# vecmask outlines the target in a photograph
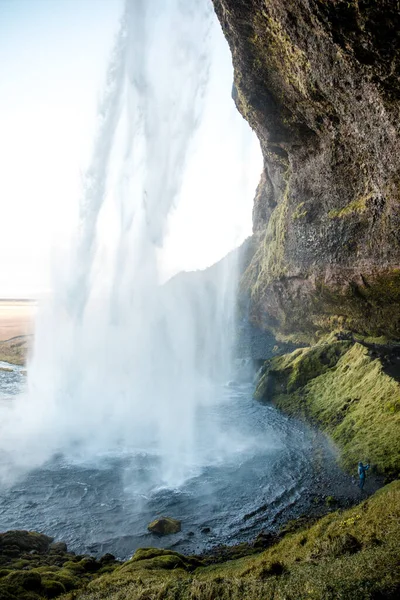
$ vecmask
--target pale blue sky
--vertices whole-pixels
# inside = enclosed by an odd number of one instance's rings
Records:
[[[0,0],[0,200],[1,204],[0,233],[0,296],[22,296],[43,293],[49,286],[48,264],[51,244],[56,240],[58,246],[66,236],[74,219],[79,191],[80,175],[88,159],[95,123],[97,101],[114,36],[122,10],[122,0]]]

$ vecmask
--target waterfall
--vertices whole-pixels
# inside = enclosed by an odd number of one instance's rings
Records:
[[[222,449],[218,428],[207,439],[215,439],[215,446],[206,448],[197,425],[198,407],[213,404],[217,388],[231,378],[237,273],[235,252],[208,270],[176,275],[165,284],[164,260],[171,220],[181,201],[189,202],[195,189],[204,183],[189,174],[202,171],[197,160],[207,114],[213,111],[213,69],[224,41],[212,8],[208,0],[127,0],[107,74],[105,90],[99,107],[98,128],[91,161],[83,183],[79,223],[70,256],[57,265],[53,283],[53,295],[38,317],[33,354],[29,366],[28,390],[2,413],[0,432],[0,478],[6,482],[60,453],[72,460],[97,460],[107,453],[139,453],[159,458],[153,477],[156,485],[177,486],[204,461],[212,460]],[[234,203],[252,195],[255,181],[232,170],[229,184],[214,182],[219,194],[224,184]],[[253,140],[237,113],[229,134],[236,138],[238,155]],[[221,167],[220,180],[226,179],[226,169]],[[209,238],[206,229],[203,233],[205,249]],[[218,145],[218,130],[210,142]],[[207,123],[217,123],[215,115]],[[207,179],[207,169],[200,177]]]

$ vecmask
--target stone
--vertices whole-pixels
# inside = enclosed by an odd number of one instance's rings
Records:
[[[49,548],[49,552],[52,554],[62,554],[67,552],[67,547],[66,543],[62,542],[56,542],[51,544]]]
[[[108,564],[115,562],[116,562],[116,557],[110,553],[106,553],[106,554],[102,556],[99,560],[99,562],[102,566]]]
[[[175,534],[181,531],[181,523],[180,521],[170,517],[161,517],[155,520],[148,525],[148,530],[152,533],[159,535],[164,535]]]
[[[20,553],[27,553],[31,552],[40,554],[48,552],[50,545],[54,539],[50,537],[39,533],[22,530],[11,530],[0,534],[0,554],[4,550],[11,547],[13,550],[18,549]]]

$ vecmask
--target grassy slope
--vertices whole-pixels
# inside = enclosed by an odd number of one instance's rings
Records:
[[[198,567],[173,552],[153,550],[153,558],[148,558],[140,551],[129,561],[109,574],[93,581],[84,592],[79,592],[76,596],[66,595],[65,599],[75,597],[81,600],[151,600],[155,599],[228,600],[299,600],[303,599],[326,600],[339,598],[356,600],[360,599],[397,598],[400,591],[400,573],[398,551],[400,544],[400,482],[393,482],[356,507],[347,511],[331,513],[310,527],[285,536],[281,542],[258,555],[207,567]]]
[[[275,405],[289,414],[308,418],[315,422],[332,437],[340,449],[343,464],[345,468],[354,470],[359,460],[370,461],[377,472],[389,474],[395,477],[400,471],[400,384],[384,372],[380,360],[371,358],[363,345],[356,343],[331,341],[308,348],[297,350],[291,354],[274,358],[268,362],[256,392],[256,397],[267,400],[272,399]]]

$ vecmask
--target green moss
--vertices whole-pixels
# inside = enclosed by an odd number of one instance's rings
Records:
[[[341,209],[332,210],[327,214],[331,218],[343,218],[352,215],[356,213],[361,213],[366,211],[368,202],[373,196],[372,192],[362,196],[356,198],[345,207]]]
[[[131,560],[120,567],[121,570],[143,568],[151,570],[163,570],[178,569],[191,570],[203,564],[200,560],[194,557],[187,557],[175,551],[155,548],[141,548],[136,551]]]
[[[0,578],[4,577],[10,574],[11,572],[11,570],[6,568],[1,568],[0,571]]]
[[[68,561],[64,563],[63,567],[71,572],[75,574],[81,574],[85,572],[83,565],[78,562]]]
[[[78,578],[74,576],[68,571],[63,569],[58,569],[60,570],[54,571],[50,570],[41,572],[42,580],[47,580],[56,581],[62,584],[67,592],[79,587],[80,583]]]
[[[29,565],[31,563],[27,560],[23,559],[20,559],[16,561],[13,561],[12,566],[13,569],[22,569]]]
[[[255,398],[259,400],[273,398],[274,394],[291,393],[300,388],[329,369],[336,365],[339,359],[348,349],[351,343],[337,341],[335,342],[321,343],[310,348],[300,348],[289,354],[275,357],[269,360],[264,367],[264,371],[258,383],[255,393]]]
[[[295,210],[292,215],[292,220],[299,220],[304,218],[307,216],[308,212],[304,207],[306,202],[302,202],[297,205]]]
[[[140,569],[141,561],[136,561],[137,570],[122,569],[94,581],[79,596],[79,600],[119,600],[126,597],[132,600],[156,599],[165,600],[263,600],[271,598],[278,600],[334,600],[338,599],[367,600],[374,598],[395,598],[400,586],[400,572],[398,568],[398,548],[400,544],[400,482],[395,482],[382,489],[366,501],[351,510],[333,512],[314,524],[286,535],[282,541],[259,554],[201,568],[190,574],[180,569],[165,572]]]
[[[400,384],[385,373],[379,359],[372,359],[368,354],[368,349],[358,343],[338,342],[331,344],[321,344],[309,349],[300,349],[289,355],[273,358],[266,366],[257,388],[256,397],[273,401],[279,408],[292,415],[303,416],[319,424],[334,440],[339,446],[344,467],[352,471],[359,460],[368,460],[381,473],[396,474],[400,472]]]
[[[288,198],[289,183],[287,184],[286,190],[280,202],[271,215],[262,245],[255,254],[244,276],[244,285],[249,289],[252,296],[258,296],[263,294],[266,287],[271,280],[281,277],[285,274],[287,270],[284,253],[287,230]]]
[[[51,599],[61,595],[65,593],[66,589],[63,584],[59,581],[52,579],[42,579],[42,593],[44,597]]]
[[[260,68],[267,72],[272,69],[282,74],[283,78],[287,85],[292,87],[302,95],[307,96],[308,83],[310,72],[310,64],[304,51],[294,44],[278,20],[269,15],[263,10],[254,12],[253,23],[253,34],[249,41],[254,48],[254,54],[257,58],[258,62],[255,67]]]

